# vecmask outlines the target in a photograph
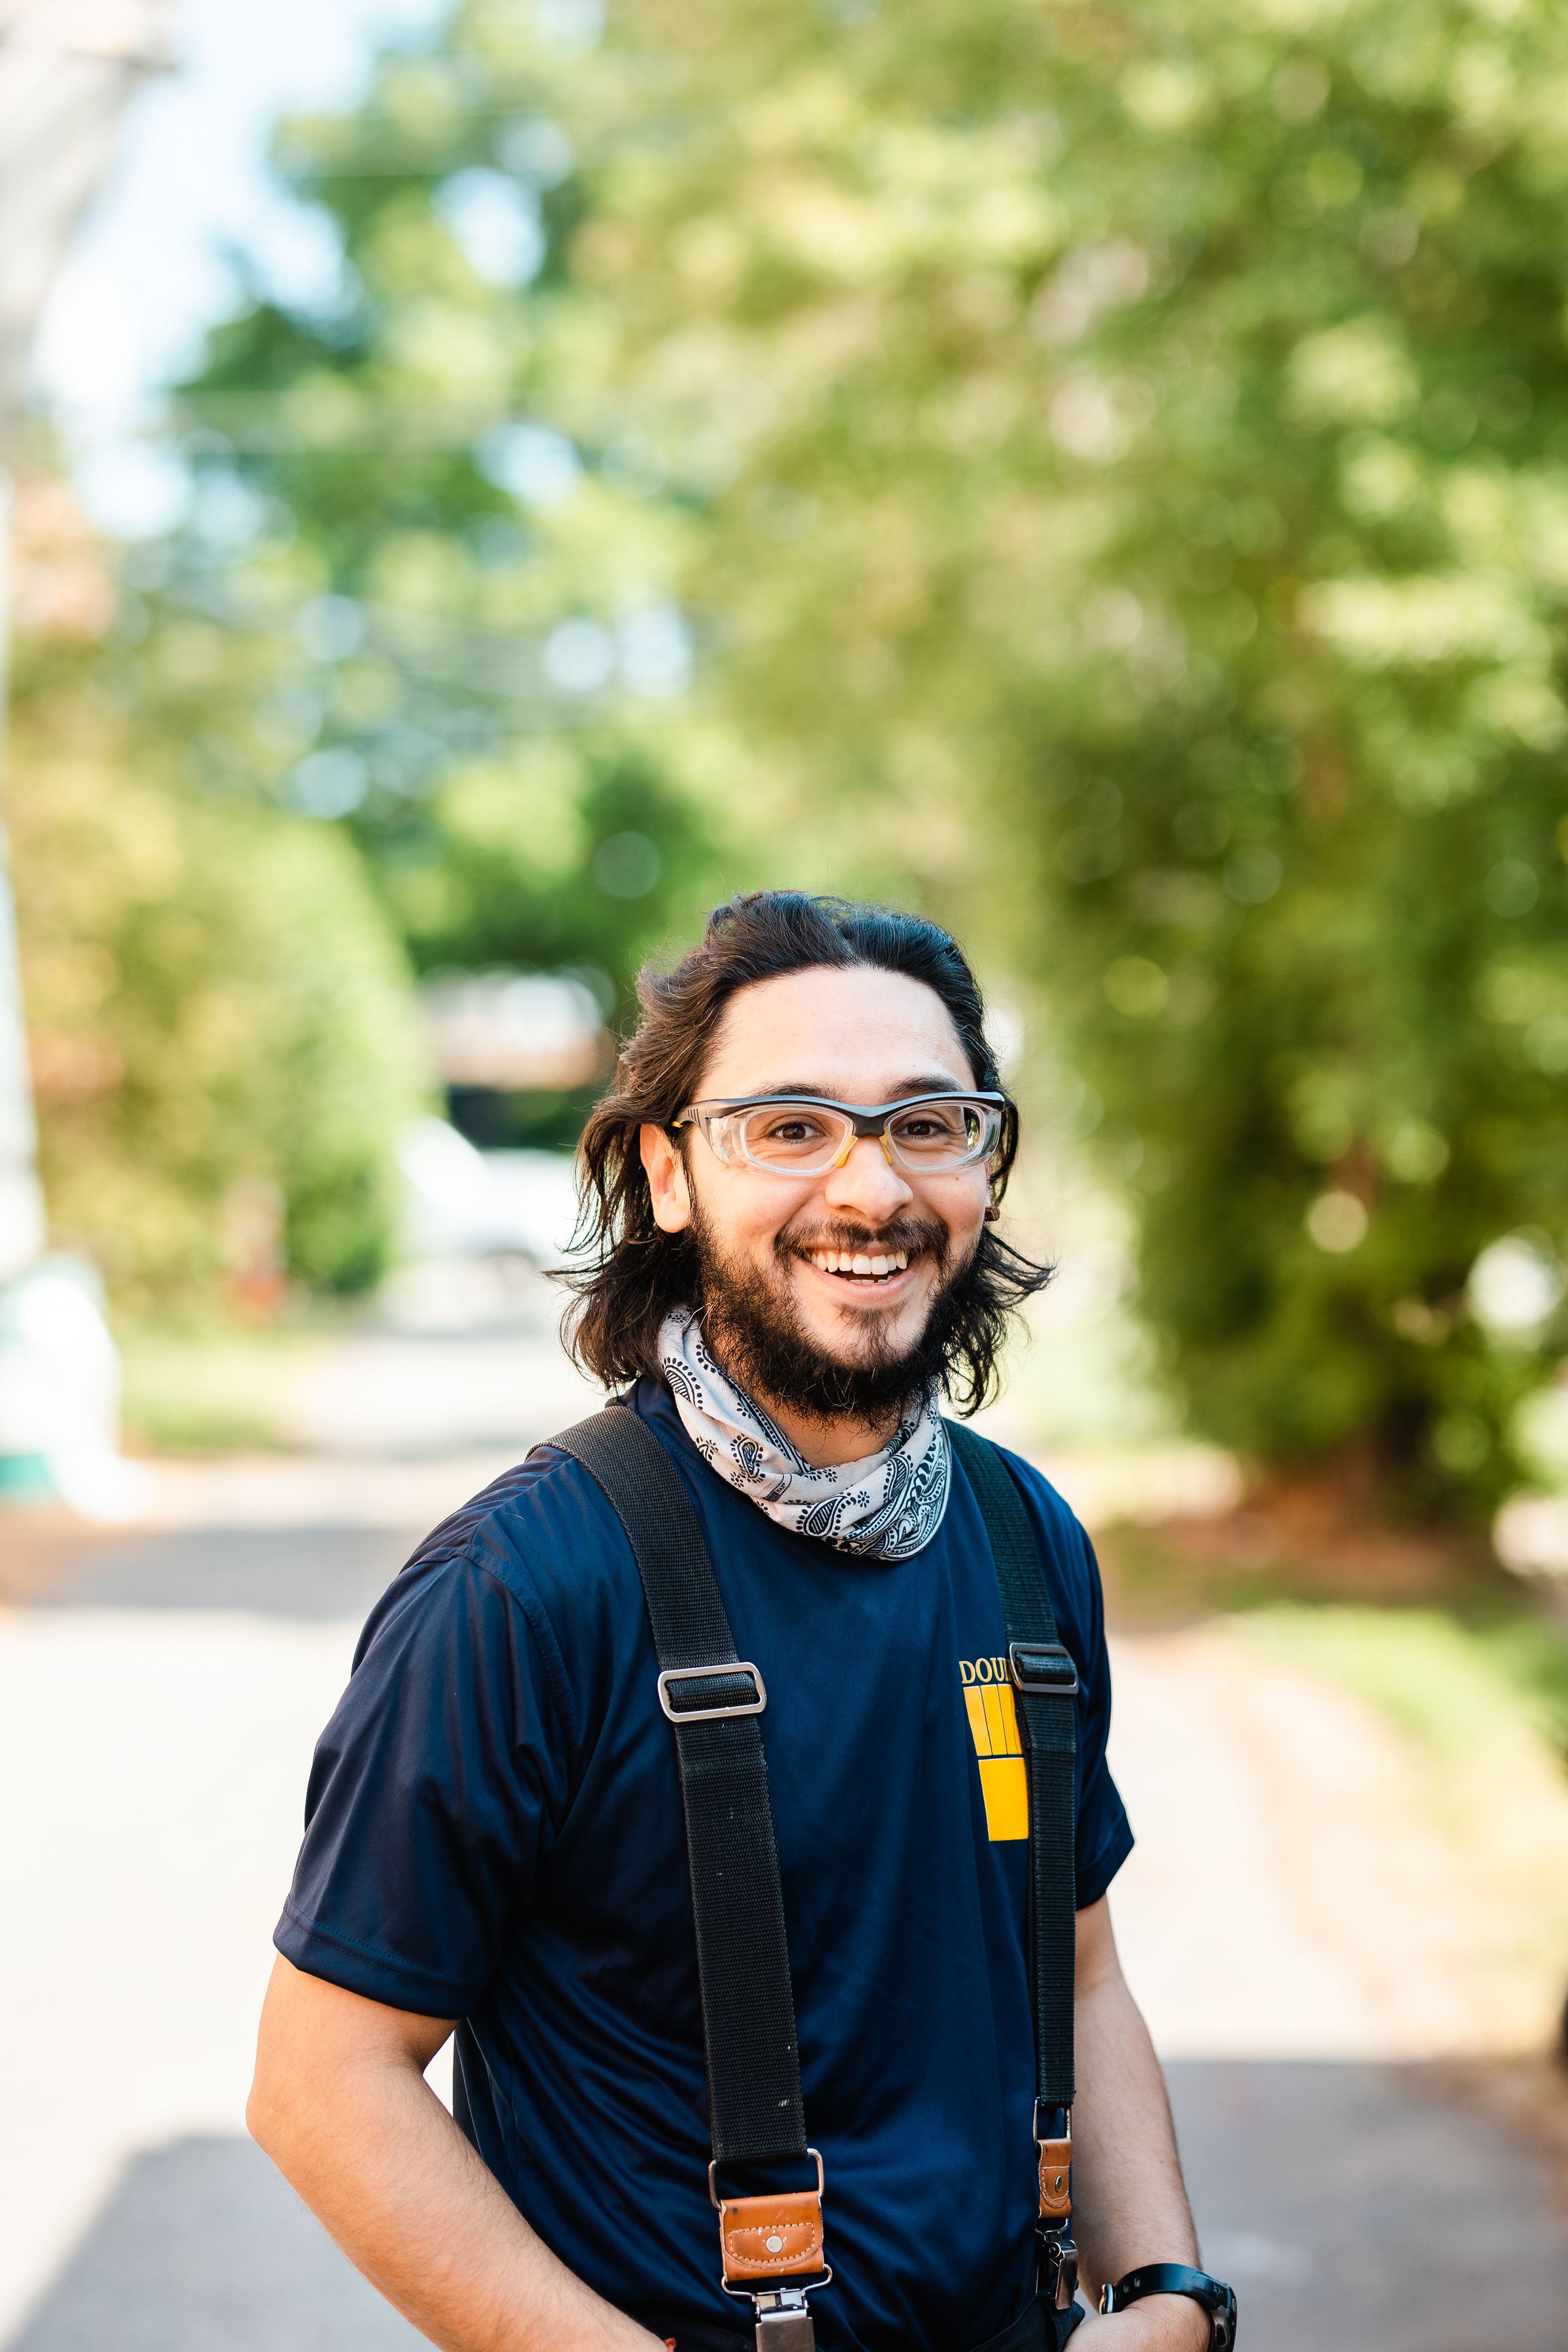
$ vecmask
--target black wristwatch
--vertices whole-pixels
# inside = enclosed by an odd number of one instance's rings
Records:
[[[1237,2299],[1230,2286],[1194,2268],[1176,2263],[1153,2263],[1131,2271],[1114,2285],[1104,2285],[1099,2306],[1102,2315],[1119,2311],[1147,2296],[1175,2294],[1195,2301],[1208,2313],[1210,2322],[1209,2352],[1233,2352],[1237,2340]]]

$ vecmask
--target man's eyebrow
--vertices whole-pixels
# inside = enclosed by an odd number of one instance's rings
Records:
[[[745,1101],[775,1096],[805,1097],[825,1100],[847,1100],[818,1080],[787,1078],[761,1085],[749,1094],[731,1096],[729,1099]],[[900,1079],[881,1100],[889,1104],[920,1095],[968,1091],[961,1081],[949,1073],[928,1073]]]

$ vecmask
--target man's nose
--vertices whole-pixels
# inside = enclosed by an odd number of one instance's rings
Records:
[[[841,1166],[828,1173],[824,1189],[825,1205],[842,1213],[858,1215],[862,1222],[874,1226],[887,1222],[914,1197],[910,1186],[889,1160],[879,1138],[861,1137]]]

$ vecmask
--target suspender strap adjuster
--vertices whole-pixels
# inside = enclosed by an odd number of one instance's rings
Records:
[[[1079,1688],[1079,1672],[1070,1654],[1062,1643],[1015,1640],[1008,1643],[1008,1661],[1012,1682],[1020,1693],[1028,1696],[1057,1696],[1069,1697],[1076,1696]]]
[[[668,1719],[676,1724],[705,1722],[760,1715],[766,1707],[766,1690],[757,1666],[750,1662],[739,1662],[732,1665],[703,1665],[662,1669],[657,1678],[659,1706]]]

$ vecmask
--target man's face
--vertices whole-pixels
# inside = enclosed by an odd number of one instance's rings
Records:
[[[983,1231],[989,1188],[984,1162],[946,1173],[910,1175],[890,1164],[878,1138],[859,1138],[840,1168],[804,1179],[719,1161],[700,1132],[689,1129],[682,1154],[658,1128],[646,1127],[640,1139],[658,1223],[668,1232],[693,1227],[706,1264],[710,1324],[722,1322],[725,1289],[745,1298],[749,1318],[790,1333],[819,1360],[851,1372],[916,1357],[938,1299],[970,1261]],[[801,1093],[872,1106],[937,1089],[972,1089],[977,1083],[947,1010],[932,990],[901,974],[854,968],[806,970],[743,988],[731,999],[696,1092],[699,1099]],[[844,1260],[908,1260],[880,1273],[846,1271]]]

